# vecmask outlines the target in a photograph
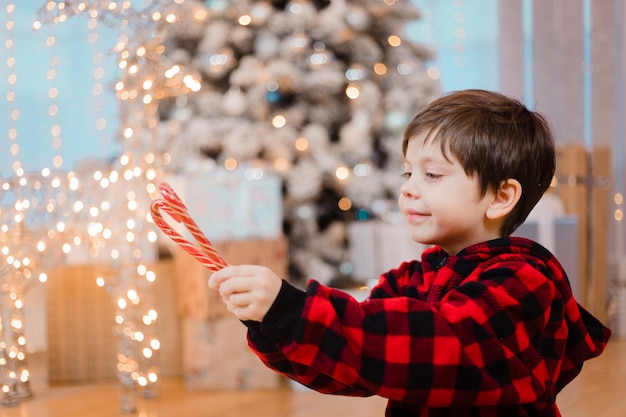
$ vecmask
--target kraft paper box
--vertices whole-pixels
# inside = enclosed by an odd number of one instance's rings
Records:
[[[281,380],[279,376],[264,366],[248,347],[246,336],[247,328],[227,310],[218,293],[208,288],[207,281],[212,273],[184,251],[179,250],[174,252],[179,299],[178,308],[182,318],[183,371],[186,387],[191,390],[217,390],[277,388]],[[224,242],[214,243],[217,250],[229,264],[257,264],[266,266],[282,277],[287,278],[287,243],[285,238],[270,240],[257,240]]]
[[[178,288],[178,311],[183,316],[192,316],[202,320],[216,319],[231,314],[226,309],[218,293],[208,288],[208,282],[211,272],[191,256],[178,247],[174,252],[174,262],[176,270],[176,281]],[[223,258],[231,265],[244,264],[254,264],[266,266],[271,269],[280,277],[287,278],[287,240],[283,238],[268,240],[250,240],[223,242],[213,242],[215,247]]]
[[[49,382],[61,383],[115,378],[117,346],[118,341],[114,333],[116,308],[112,296],[103,288],[96,286],[96,278],[103,271],[111,267],[103,265],[73,265],[55,268],[51,273],[45,285],[47,318],[47,343],[48,377]],[[176,306],[177,301],[174,264],[170,259],[156,263],[155,302],[158,313],[157,331],[161,342],[159,353],[159,365],[163,376],[182,374],[181,325]]]
[[[275,376],[262,365],[247,347],[244,326],[238,322],[228,324],[232,316],[226,310],[219,296],[206,285],[210,272],[180,249],[172,259],[158,261],[156,268],[156,300],[159,317],[158,324],[161,345],[159,361],[162,375],[184,375],[190,388],[220,389],[275,386]],[[110,293],[96,285],[96,278],[104,267],[97,265],[72,265],[57,268],[50,273],[46,285],[48,380],[57,383],[115,378],[117,340],[114,335],[115,305]],[[225,242],[215,245],[229,263],[255,263],[270,267],[279,275],[287,277],[287,239]],[[232,341],[233,363],[222,363],[225,353],[218,355],[214,349],[229,350],[220,346],[228,341]],[[205,355],[214,351],[212,356]]]
[[[186,388],[190,390],[232,390],[255,389],[273,389],[279,387],[282,378],[277,374],[266,367],[247,345],[246,328],[236,317],[231,315],[211,320],[201,320],[191,316],[183,318],[183,359],[184,379]]]

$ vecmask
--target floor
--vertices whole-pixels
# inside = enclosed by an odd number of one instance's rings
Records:
[[[43,377],[33,377],[32,383],[34,397],[23,400],[18,407],[0,407],[0,417],[104,417],[133,415],[139,417],[301,417],[337,416],[382,417],[385,401],[380,398],[350,398],[324,395],[309,391],[295,390],[287,388],[265,391],[195,392],[186,390],[181,378],[164,378],[158,398],[152,399],[139,399],[136,413],[124,414],[120,412],[119,385],[113,381],[75,385],[49,386]],[[626,417],[626,340],[612,340],[603,355],[587,363],[580,376],[560,394],[558,401],[564,417]]]

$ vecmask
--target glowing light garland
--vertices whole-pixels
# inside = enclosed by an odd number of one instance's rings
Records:
[[[9,89],[6,98],[9,104],[11,121],[7,135],[12,162],[13,177],[0,179],[0,293],[2,308],[0,318],[0,386],[2,390],[2,404],[6,406],[17,406],[22,398],[32,396],[27,359],[24,315],[25,295],[38,281],[45,282],[47,278],[46,271],[58,248],[71,249],[66,240],[67,228],[64,219],[67,214],[61,208],[67,200],[67,191],[73,189],[74,182],[70,178],[72,174],[60,174],[45,167],[41,172],[25,172],[21,163],[18,124],[20,113],[17,103],[16,91],[17,75],[15,71],[16,58],[13,52],[15,39],[13,35],[15,24],[13,18],[16,8],[15,3],[9,3],[6,7],[7,12],[5,46],[7,50],[8,83]],[[58,109],[56,102],[58,90],[55,84],[58,57],[54,55],[55,36],[50,36],[45,40],[51,54],[50,65],[46,75],[51,83],[48,93],[50,101],[48,112],[52,125],[50,130],[53,151],[52,166],[60,168],[63,162],[61,155],[61,127],[56,121]]]
[[[6,50],[8,75],[7,80],[8,90],[6,99],[9,104],[10,114],[10,124],[7,132],[7,136],[9,140],[9,150],[14,160],[12,167],[13,172],[18,176],[22,174],[23,170],[18,160],[19,150],[17,125],[20,115],[16,102],[16,92],[15,87],[17,80],[17,75],[15,71],[15,65],[14,44],[15,40],[13,34],[15,23],[13,19],[13,15],[15,11],[15,5],[10,0],[6,6],[6,35],[4,45]]]
[[[122,75],[115,85],[115,93],[119,103],[120,125],[119,141],[123,152],[109,172],[96,172],[93,177],[105,192],[101,194],[105,200],[107,211],[99,216],[94,225],[93,248],[107,253],[115,272],[102,275],[96,282],[111,294],[117,307],[115,331],[118,337],[117,375],[122,385],[121,411],[126,413],[135,412],[138,392],[149,398],[157,395],[159,383],[158,353],[160,345],[156,330],[158,315],[155,307],[154,284],[157,275],[150,268],[150,264],[156,262],[155,242],[157,237],[150,213],[150,204],[158,192],[156,184],[160,181],[163,165],[167,163],[167,155],[156,151],[156,129],[159,123],[158,104],[161,99],[200,90],[199,74],[169,63],[164,59],[161,33],[167,25],[177,21],[179,13],[184,13],[183,1],[153,1],[142,10],[135,10],[130,1],[115,2],[103,1],[70,1],[49,1],[39,12],[33,27],[40,28],[45,24],[61,23],[71,17],[85,14],[90,17],[90,25],[95,28],[94,19],[122,29],[119,38],[113,49],[118,58],[117,65]]]
[[[20,398],[32,395],[29,382],[29,373],[26,365],[23,305],[24,306],[24,288],[23,281],[31,276],[32,260],[37,255],[24,251],[25,247],[22,241],[22,235],[17,229],[17,236],[12,233],[16,231],[6,219],[0,224],[0,261],[5,260],[0,265],[0,302],[2,306],[0,321],[0,387],[2,391],[1,403],[6,406],[14,406],[19,404]],[[4,44],[6,51],[8,72],[7,83],[9,87],[6,97],[10,111],[10,123],[7,133],[10,152],[14,160],[12,168],[18,180],[23,180],[23,169],[18,160],[19,151],[17,123],[20,114],[16,102],[16,91],[17,75],[15,71],[14,39],[13,32],[16,23],[13,19],[16,7],[11,1],[6,6],[6,35]],[[17,198],[14,203],[15,211],[11,212],[13,220],[19,226],[24,217],[24,210],[28,208],[30,201]],[[0,193],[0,202],[3,202],[7,184],[0,179],[2,186]],[[4,219],[4,203],[0,207],[0,219]]]

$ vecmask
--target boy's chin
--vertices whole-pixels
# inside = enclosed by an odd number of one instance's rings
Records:
[[[437,245],[435,244],[433,239],[427,237],[422,234],[414,233],[409,233],[412,240],[417,243],[423,245]]]

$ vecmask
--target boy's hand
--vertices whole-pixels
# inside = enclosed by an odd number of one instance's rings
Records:
[[[267,267],[253,265],[241,265],[237,266],[229,266],[213,274],[209,280],[209,287],[218,291],[227,307],[237,318],[243,321],[248,320],[261,321],[271,307],[281,288],[282,280]]]

